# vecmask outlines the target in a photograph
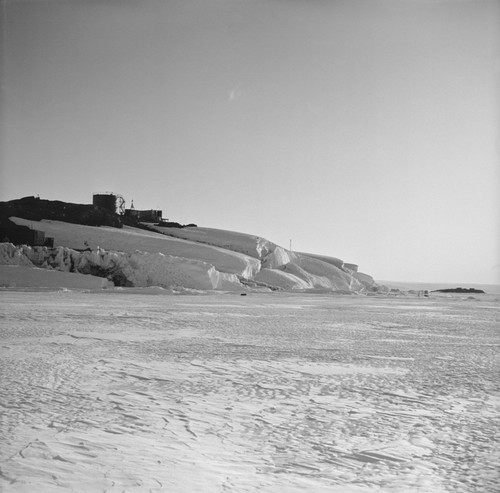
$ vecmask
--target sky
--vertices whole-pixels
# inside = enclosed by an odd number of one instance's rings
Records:
[[[481,0],[1,0],[1,41],[0,201],[35,195],[52,200],[91,204],[93,193],[110,192],[120,194],[138,209],[162,208],[165,219],[254,234],[295,250],[339,257],[378,279],[398,281],[500,283],[499,159],[500,65],[500,1]]]

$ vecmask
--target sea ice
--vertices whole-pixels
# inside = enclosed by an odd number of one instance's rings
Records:
[[[243,298],[229,294],[167,295],[137,290],[31,292],[2,289],[0,310],[1,366],[0,489],[6,493],[83,491],[232,492],[425,493],[493,493],[498,487],[500,423],[498,328],[500,307],[489,301],[482,305],[446,299],[345,297],[328,295],[251,294]],[[461,338],[450,344],[444,335],[451,332]]]

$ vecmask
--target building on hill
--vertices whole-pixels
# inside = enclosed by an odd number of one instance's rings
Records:
[[[124,213],[125,217],[134,219],[139,222],[162,222],[162,211],[153,209],[147,210],[139,210],[134,208],[133,200],[132,200],[130,209],[125,209]]]
[[[115,194],[109,193],[99,193],[93,195],[93,205],[99,206],[112,212],[116,212],[116,200],[117,198]]]
[[[124,206],[125,202],[122,196],[120,195],[109,192],[103,193],[97,193],[93,194],[93,205],[101,207],[114,213],[118,212],[120,214],[124,214]]]
[[[44,246],[53,247],[54,243],[54,238],[50,237],[46,237],[44,232],[32,229],[25,226],[19,226],[10,222],[0,224],[0,240],[4,243],[11,243],[15,245]]]

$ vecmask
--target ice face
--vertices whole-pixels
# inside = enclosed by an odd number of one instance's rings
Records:
[[[55,269],[87,274],[92,273],[108,278],[116,284],[128,286],[158,286],[166,288],[181,288],[205,290],[240,291],[249,288],[276,290],[325,290],[341,292],[361,292],[372,287],[374,280],[367,275],[341,268],[343,263],[338,259],[291,252],[262,238],[241,233],[204,228],[155,228],[161,233],[128,227],[120,229],[108,227],[94,227],[57,221],[29,221],[25,219],[11,217],[17,225],[34,227],[55,239],[56,248],[50,249],[43,247],[15,247],[6,243],[0,244],[0,265],[23,262],[27,265],[48,266]]]

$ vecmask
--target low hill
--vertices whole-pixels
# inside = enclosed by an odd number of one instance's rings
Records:
[[[166,288],[235,290],[240,291],[255,289],[280,290],[316,290],[351,293],[375,289],[372,277],[343,267],[343,262],[336,258],[291,252],[263,238],[243,233],[208,228],[188,227],[180,229],[144,223],[138,228],[125,225],[115,226],[121,216],[93,216],[87,212],[101,213],[100,208],[40,200],[31,197],[3,205],[2,214],[18,211],[23,215],[9,215],[7,219],[20,226],[28,226],[54,239],[54,248],[44,247],[15,246],[3,242],[0,249],[0,264],[33,266],[104,277],[120,286],[158,286]],[[98,217],[107,218],[113,224],[88,225],[89,220],[96,221]],[[62,216],[67,220],[55,219]]]

